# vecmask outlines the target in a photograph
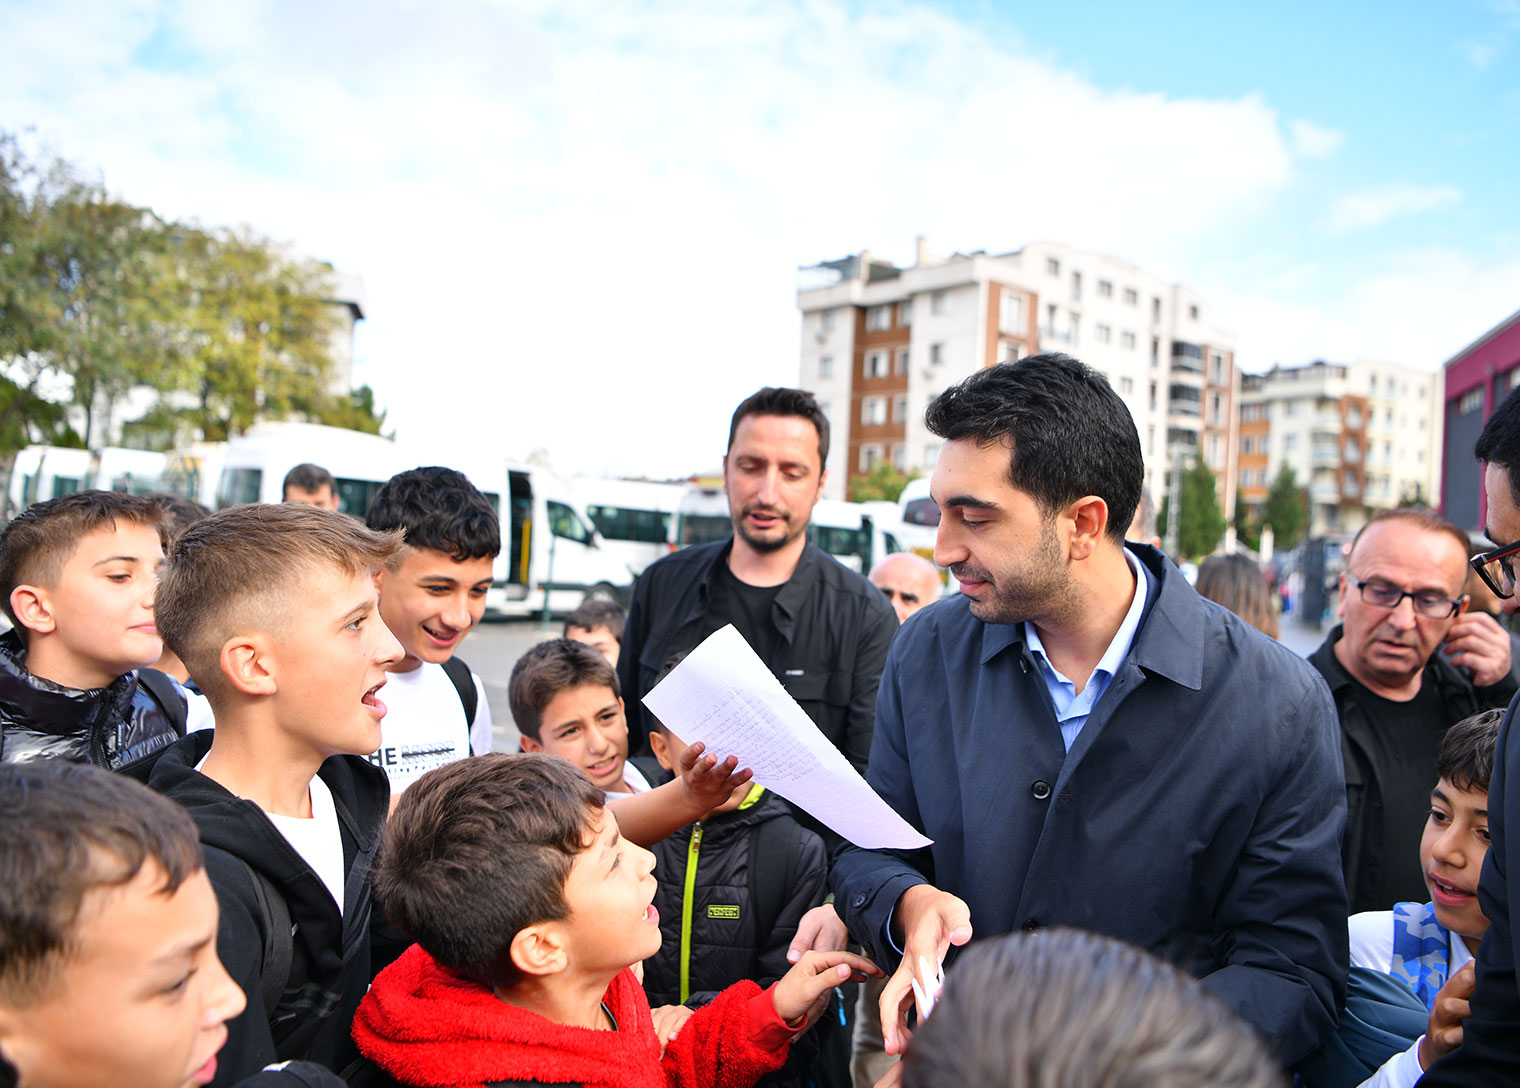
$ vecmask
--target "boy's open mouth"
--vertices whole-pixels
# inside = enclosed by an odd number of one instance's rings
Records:
[[[385,686],[386,681],[382,679],[379,683],[368,689],[360,701],[381,717],[387,713],[387,705],[378,699],[377,694],[380,688]]]
[[[1460,905],[1475,900],[1475,892],[1464,890],[1432,875],[1430,878],[1434,897],[1438,902],[1442,902],[1447,905]]]
[[[448,646],[454,644],[460,636],[460,632],[445,633],[437,630],[425,624],[421,624],[422,629],[429,638],[440,646]]]

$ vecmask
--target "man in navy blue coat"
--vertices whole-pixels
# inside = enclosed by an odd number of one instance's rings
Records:
[[[1461,1045],[1432,1067],[1419,1085],[1471,1087],[1520,1084],[1520,995],[1515,958],[1515,932],[1520,920],[1520,749],[1514,734],[1515,701],[1511,703],[1500,730],[1489,792],[1488,827],[1491,842],[1478,887],[1479,905],[1490,923],[1476,958],[1476,984],[1470,1000],[1470,1016],[1463,1025]],[[1520,389],[1509,395],[1487,422],[1474,450],[1483,465],[1487,510],[1485,532],[1497,547],[1472,559],[1473,565],[1502,599],[1505,612],[1520,611],[1515,572],[1520,559]]]
[[[1286,1065],[1309,1053],[1333,1024],[1345,989],[1348,908],[1339,862],[1345,798],[1336,714],[1324,682],[1307,663],[1196,593],[1156,549],[1123,544],[1143,485],[1141,452],[1132,416],[1102,376],[1064,355],[1043,355],[982,370],[937,398],[925,420],[944,441],[931,489],[942,513],[935,559],[958,579],[963,593],[923,609],[897,634],[880,687],[867,781],[935,844],[913,855],[841,847],[831,879],[838,908],[855,937],[885,963],[902,960],[882,994],[882,1019],[888,1052],[904,1048],[911,978],[972,936],[1068,924],[1130,941],[1192,971],[1261,1033]]]

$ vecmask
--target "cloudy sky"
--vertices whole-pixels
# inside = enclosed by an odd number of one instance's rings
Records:
[[[461,447],[519,458],[542,446],[561,470],[681,475],[717,465],[732,405],[761,384],[797,381],[796,267],[861,251],[906,263],[921,233],[936,251],[1005,251],[1045,238],[1114,254],[1200,291],[1237,338],[1244,367],[1377,357],[1432,369],[1520,305],[1520,0],[1248,5],[766,0],[762,3],[421,0],[0,0],[7,73],[0,85],[0,128],[74,162],[120,197],[208,225],[244,224],[361,278],[366,296],[355,377],[372,385],[402,438],[446,454]]]

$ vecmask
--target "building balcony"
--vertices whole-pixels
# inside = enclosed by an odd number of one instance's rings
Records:
[[[1333,482],[1312,484],[1309,489],[1310,501],[1316,504],[1337,505],[1342,501],[1340,490]]]

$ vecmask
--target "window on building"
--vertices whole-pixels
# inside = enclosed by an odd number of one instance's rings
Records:
[[[1155,447],[1155,425],[1147,425],[1147,439],[1146,448],[1150,449],[1154,451]],[[1153,395],[1151,408],[1155,408],[1154,399],[1154,385],[1152,391]]]
[[[1072,298],[1075,300],[1080,300],[1082,291],[1082,274],[1078,271],[1073,271],[1072,276]]]
[[[1217,463],[1219,456],[1219,435],[1212,433],[1207,435],[1206,446],[1206,460],[1211,464]]]
[[[1124,376],[1120,378],[1120,392],[1123,394],[1132,394],[1134,390],[1134,380],[1130,377]]]
[[[911,326],[912,321],[913,304],[911,299],[902,302],[898,304],[898,321],[901,326],[906,327]]]
[[[1160,340],[1156,337],[1152,337],[1150,347],[1150,362],[1152,367],[1159,367],[1160,351]]]
[[[1123,331],[1120,335],[1120,344],[1122,348],[1133,350],[1137,344],[1137,338],[1135,333],[1128,331]]]
[[[1080,321],[1080,316],[1074,312],[1071,315],[1070,326],[1071,342],[1074,346],[1079,342]]]
[[[1095,325],[1094,333],[1096,342],[1101,343],[1107,343],[1111,341],[1111,328],[1108,324],[1099,324]]]
[[[1050,276],[1058,276],[1060,272],[1060,263],[1057,258],[1047,258],[1047,271]]]
[[[1162,302],[1160,298],[1153,296],[1152,303],[1152,322],[1159,324],[1162,319]]]
[[[1224,373],[1224,361],[1222,355],[1215,353],[1211,357],[1211,362],[1212,380],[1214,384],[1224,384],[1225,380]]]
[[[1458,403],[1458,414],[1464,415],[1482,410],[1484,399],[1484,389],[1480,386],[1462,395]],[[1392,410],[1389,410],[1390,426],[1391,424]]]
[[[858,468],[860,473],[865,474],[869,473],[874,465],[884,459],[884,447],[879,444],[863,444],[859,449]]]
[[[827,332],[833,331],[835,324],[835,311],[831,309],[820,312],[820,326],[822,331]]]
[[[941,443],[937,441],[926,444],[923,451],[922,463],[924,468],[931,470],[937,465],[937,461],[941,447]]]
[[[1283,445],[1285,452],[1290,452],[1296,449],[1298,444],[1298,435],[1294,433],[1284,435]]]
[[[881,350],[867,352],[865,358],[864,377],[868,379],[882,378],[889,376],[889,352]]]
[[[1210,394],[1210,423],[1217,426],[1222,424],[1222,404],[1221,397],[1217,394]]]
[[[1253,441],[1252,436],[1242,436],[1240,444],[1240,452],[1243,454],[1248,454],[1252,452],[1253,446]]]
[[[861,406],[861,423],[868,426],[885,424],[887,420],[887,411],[888,405],[887,398],[883,396],[870,396],[862,399]]]
[[[1047,306],[1047,316],[1046,333],[1053,333],[1055,328],[1058,309],[1057,304],[1050,302]]]
[[[1132,306],[1138,304],[1138,293],[1136,289],[1132,288],[1125,288],[1123,291],[1123,302]]]
[[[932,315],[939,316],[949,315],[951,308],[949,293],[945,290],[937,290],[931,293],[930,302],[930,311]]]
[[[1012,362],[1022,358],[1024,351],[1022,342],[1004,339],[999,341],[998,362]]]
[[[910,350],[907,348],[902,348],[897,351],[895,358],[895,366],[894,373],[899,376],[904,376],[908,374],[910,361]]]
[[[1149,409],[1156,410],[1157,408],[1158,384],[1154,381],[1149,382]]]
[[[944,347],[943,343],[939,342],[929,344],[929,363],[932,365],[938,365],[944,362]]]
[[[1258,436],[1257,451],[1262,454],[1266,454],[1270,452],[1270,436],[1265,434]]]
[[[894,468],[900,472],[906,472],[907,468],[907,464],[906,445],[898,443],[891,446],[891,460]]]
[[[833,357],[830,355],[824,355],[819,358],[818,369],[818,375],[820,380],[826,381],[833,379]]]
[[[866,331],[884,331],[891,328],[892,307],[888,304],[869,307],[866,314]]]
[[[896,423],[906,422],[908,410],[908,399],[905,393],[894,397],[892,403],[892,421]]]
[[[1297,403],[1295,399],[1287,399],[1282,402],[1282,413],[1284,417],[1293,417],[1296,412]]]
[[[1199,307],[1196,305],[1189,305],[1189,319],[1196,322],[1199,318]]]
[[[1097,293],[1099,297],[1107,298],[1111,298],[1113,293],[1113,285],[1111,281],[1101,280],[1097,284]]]
[[[1001,331],[1019,335],[1025,331],[1025,308],[1023,296],[1012,292],[1004,291],[1000,296],[999,327]]]

